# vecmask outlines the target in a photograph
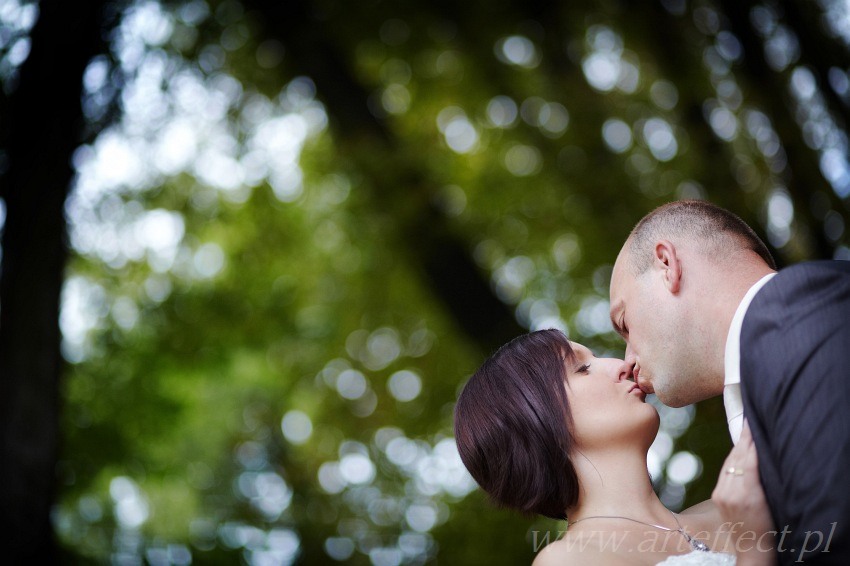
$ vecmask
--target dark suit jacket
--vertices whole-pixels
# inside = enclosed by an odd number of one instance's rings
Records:
[[[744,318],[741,335],[741,386],[745,415],[751,428],[759,459],[760,475],[779,535],[775,542],[780,543],[779,563],[784,564],[796,563],[850,565],[850,261],[820,261],[798,264],[781,271],[757,293]]]

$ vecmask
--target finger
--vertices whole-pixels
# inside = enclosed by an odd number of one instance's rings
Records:
[[[744,417],[742,429],[738,444],[747,443],[745,444],[750,444],[753,442],[752,435],[748,422],[749,421]]]
[[[753,442],[751,430],[746,419],[743,422],[741,433],[737,443],[732,447],[732,452],[737,452],[743,455],[749,447],[752,446]]]
[[[740,442],[737,445],[733,446],[724,461],[722,469],[724,473],[729,467],[736,467],[745,459],[747,452],[747,447]]]
[[[724,483],[727,475],[727,470],[733,466],[733,454],[731,451],[722,464],[717,483],[717,487]]]
[[[741,435],[737,447],[740,446],[745,449],[745,459],[749,460],[753,458],[757,457],[756,452],[755,445],[752,437],[752,433],[747,420],[744,418]]]
[[[739,442],[730,452],[722,465],[716,486],[723,494],[737,493],[742,486],[741,477],[741,472],[745,470],[753,474],[753,470],[757,470],[757,464],[752,454],[754,449],[752,444],[746,445]]]
[[[734,477],[734,471],[737,470],[742,469],[748,458],[749,449],[740,443],[732,449],[723,464],[721,471],[721,478],[730,478]]]
[[[735,479],[737,479],[734,473],[730,473],[730,470],[738,468],[731,462],[727,460],[722,467],[715,487],[722,492],[720,493],[728,494],[732,492],[736,487]]]
[[[755,474],[757,477],[758,473],[758,453],[754,443],[750,443],[744,462],[742,463],[747,472]]]

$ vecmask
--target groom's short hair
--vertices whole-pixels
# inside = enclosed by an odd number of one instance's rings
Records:
[[[703,253],[711,257],[719,258],[733,248],[751,250],[760,256],[771,269],[776,269],[776,264],[768,248],[752,229],[739,217],[731,212],[709,202],[698,200],[680,200],[660,206],[641,219],[629,235],[628,244],[630,265],[635,276],[642,274],[651,266],[653,254],[652,250],[656,242],[662,239],[688,239],[697,243]]]

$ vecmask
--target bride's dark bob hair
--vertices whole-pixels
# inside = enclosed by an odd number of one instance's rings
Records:
[[[541,330],[517,337],[494,353],[468,380],[460,394],[454,411],[454,430],[460,457],[471,475],[497,506],[515,509],[527,517],[537,514],[556,519],[566,519],[566,510],[576,504],[579,489],[577,476],[569,456],[575,443],[571,433],[572,423],[565,387],[565,361],[575,362],[576,357],[565,335],[560,330]]]

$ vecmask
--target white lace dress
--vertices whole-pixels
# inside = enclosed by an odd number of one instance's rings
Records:
[[[736,562],[735,556],[730,554],[715,552],[707,552],[695,550],[687,554],[671,556],[656,566],[735,566]]]

